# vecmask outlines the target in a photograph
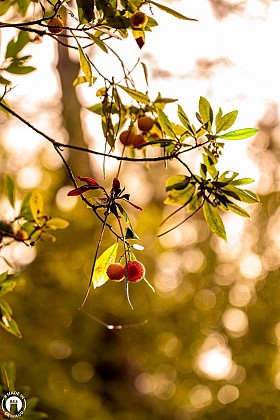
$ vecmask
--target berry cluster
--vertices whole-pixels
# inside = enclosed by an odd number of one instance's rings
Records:
[[[141,132],[140,134],[135,133],[132,126],[126,130],[121,133],[119,138],[121,143],[125,146],[132,146],[137,148],[141,148],[145,145],[146,141],[146,134],[152,129],[154,122],[154,120],[150,117],[145,115],[141,117],[140,117],[137,122],[138,128]]]

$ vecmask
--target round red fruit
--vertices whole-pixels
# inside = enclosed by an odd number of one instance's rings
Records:
[[[143,264],[135,260],[136,261],[129,261],[127,264],[127,275],[128,281],[133,282],[137,282],[141,280],[142,280],[145,275],[145,268]],[[125,273],[126,275],[126,271],[125,269]]]
[[[116,263],[114,263],[109,265],[106,272],[110,280],[117,281],[121,281],[125,276],[125,268],[122,264]]]

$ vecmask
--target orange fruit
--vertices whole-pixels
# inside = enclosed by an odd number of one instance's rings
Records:
[[[132,144],[132,139],[134,135],[134,134],[131,129],[127,129],[129,130],[126,130],[121,133],[119,138],[121,143],[125,146],[128,146]]]
[[[135,134],[132,138],[131,144],[135,147],[137,148],[141,148],[141,145],[145,145],[143,144],[147,142],[146,141],[145,137],[141,134]]]
[[[50,33],[55,34],[59,34],[63,31],[64,25],[64,24],[61,18],[57,17],[52,17],[48,22],[48,29]]]
[[[125,268],[122,264],[116,263],[114,263],[109,265],[106,272],[110,280],[117,281],[118,281],[122,280],[125,276]]]
[[[154,121],[151,117],[147,116],[143,116],[138,119],[138,127],[141,131],[146,132],[150,131],[153,126],[154,122]]]

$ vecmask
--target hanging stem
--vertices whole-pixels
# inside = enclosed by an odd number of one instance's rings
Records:
[[[79,308],[80,309],[83,307],[88,297],[92,283],[92,278],[94,271],[97,258],[99,249],[102,241],[104,232],[105,230],[107,219],[109,214],[107,210],[106,212],[99,239],[95,253],[94,258],[92,265],[91,272],[90,276],[89,283],[85,296],[83,301]]]

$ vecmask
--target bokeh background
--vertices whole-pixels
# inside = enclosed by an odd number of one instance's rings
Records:
[[[18,243],[4,251],[21,274],[17,289],[8,299],[23,335],[21,341],[0,330],[0,361],[15,360],[18,386],[30,385],[31,394],[40,398],[40,408],[53,420],[224,419],[280,419],[280,295],[279,272],[280,259],[279,164],[279,63],[277,52],[280,29],[280,1],[251,1],[196,0],[191,2],[161,0],[167,5],[198,19],[200,23],[179,21],[152,8],[159,25],[147,38],[140,57],[148,66],[150,77],[150,95],[156,97],[158,90],[166,97],[177,98],[188,114],[194,115],[200,95],[207,97],[216,110],[220,105],[226,113],[237,108],[240,113],[235,128],[258,126],[262,130],[251,140],[227,143],[218,168],[236,171],[256,179],[253,189],[261,196],[261,205],[250,207],[251,220],[239,220],[238,215],[224,218],[228,236],[228,243],[212,236],[200,214],[166,236],[158,238],[160,222],[173,210],[163,205],[165,179],[178,169],[172,163],[167,169],[160,163],[151,165],[148,171],[144,164],[123,164],[120,178],[134,202],[144,208],[142,213],[132,210],[131,219],[145,249],[134,253],[146,266],[148,280],[155,288],[155,293],[143,282],[130,286],[133,312],[127,303],[123,284],[107,284],[93,291],[83,309],[78,310],[86,289],[93,256],[100,233],[101,225],[81,201],[66,196],[71,186],[61,162],[49,144],[15,119],[1,115],[0,173],[9,172],[15,177],[21,193],[34,188],[42,192],[49,214],[63,217],[71,223],[69,228],[56,234],[57,243],[39,242],[35,250]],[[21,115],[55,139],[103,150],[103,140],[98,119],[85,108],[96,103],[95,88],[70,87],[79,70],[78,58],[48,39],[28,48],[37,71],[27,76],[15,78],[16,88],[10,93],[9,101]],[[107,159],[107,179],[103,180],[102,161],[77,152],[68,153],[68,159],[76,175],[93,177],[109,186],[117,168],[116,163]],[[132,67],[139,54],[133,39],[128,39],[126,53],[118,41],[111,44]],[[121,71],[111,58],[96,50],[96,63],[109,73]],[[1,199],[1,216],[11,215],[7,201]],[[107,233],[102,244],[103,251],[114,242],[114,237]],[[192,153],[188,163],[195,169],[199,161],[199,153]],[[167,112],[175,118],[176,106],[168,105]],[[2,33],[2,45],[12,37]],[[117,329],[110,329],[110,325],[122,325]],[[1,269],[6,269],[5,262],[1,260]]]

